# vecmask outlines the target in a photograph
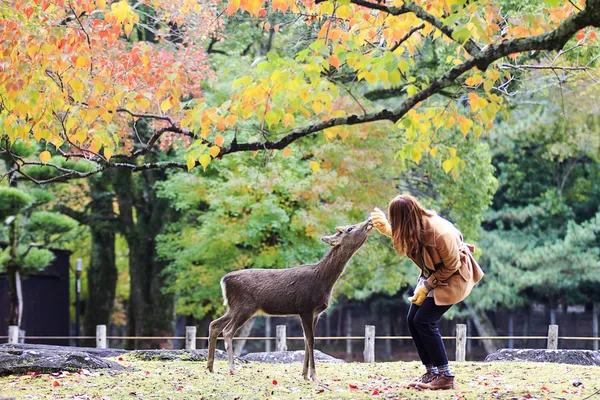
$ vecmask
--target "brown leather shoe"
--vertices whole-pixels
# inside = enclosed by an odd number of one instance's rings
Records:
[[[426,384],[432,382],[438,375],[432,372],[426,372],[425,374],[411,382],[406,386],[411,387],[415,387],[419,384],[421,383]]]
[[[440,374],[435,377],[435,379],[429,383],[418,383],[416,387],[419,389],[440,390],[451,390],[455,389],[454,376],[448,376]]]

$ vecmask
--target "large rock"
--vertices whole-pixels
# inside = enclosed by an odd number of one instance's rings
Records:
[[[129,352],[130,353],[126,356],[131,359],[143,361],[194,361],[198,362],[207,360],[208,349],[200,349],[198,350],[137,350]],[[215,354],[215,360],[227,360],[227,353],[221,350],[216,349]]]
[[[77,351],[93,355],[97,357],[117,357],[128,352],[128,350],[118,349],[103,349],[87,347],[80,347],[58,346],[51,345],[31,344],[0,344],[0,352],[7,349],[30,350],[65,351]]]
[[[554,363],[573,364],[579,365],[600,366],[600,352],[588,350],[567,350],[561,349],[557,350],[537,349],[501,349],[485,357],[485,362],[504,361],[548,362]]]
[[[105,360],[87,353],[76,351],[43,350],[25,349],[9,349],[4,348],[0,350],[0,376],[18,374],[25,374],[30,372],[49,373],[64,371],[75,372],[82,369],[89,370],[103,369],[118,370],[125,370],[122,366],[113,361]]]
[[[240,358],[243,360],[270,363],[286,363],[303,362],[305,350],[299,350],[297,351],[286,351],[264,352],[250,353]],[[315,349],[314,354],[315,362],[338,363],[343,363],[346,361],[335,358],[319,351]]]

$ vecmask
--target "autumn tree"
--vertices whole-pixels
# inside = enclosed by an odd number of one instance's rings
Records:
[[[218,38],[222,14],[213,3],[177,2],[129,5],[126,1],[112,2],[80,0],[75,2],[15,0],[1,4],[1,36],[5,43],[6,68],[2,70],[3,132],[10,142],[42,143],[47,149],[39,154],[40,159],[18,159],[12,170],[28,180],[27,166],[46,164],[62,173],[39,183],[89,176],[110,168],[124,168],[135,171],[157,168],[192,168],[231,153],[285,148],[295,141],[321,131],[329,138],[346,135],[347,126],[388,120],[389,129],[407,137],[410,156],[417,162],[425,152],[440,156],[445,170],[456,175],[463,169],[460,157],[437,140],[439,131],[457,124],[462,134],[477,137],[492,127],[496,114],[504,109],[503,94],[514,70],[574,68],[563,57],[566,43],[596,43],[596,34],[591,28],[600,26],[600,2],[593,0],[564,3],[547,0],[544,7],[506,18],[500,3],[491,0],[475,3],[458,0],[372,2],[364,0],[290,2],[285,0],[269,2],[230,0],[224,12],[232,17],[243,12],[260,19],[265,30],[277,32],[297,24],[300,18],[311,28],[306,47],[292,57],[282,57],[274,52],[233,83],[234,95],[217,105],[208,105],[200,95],[200,83],[211,76],[201,44],[209,36]],[[400,101],[385,108],[365,106],[357,113],[340,107],[344,98],[363,104],[364,96],[347,87],[347,82],[359,82],[363,88],[401,91]],[[187,146],[185,162],[170,161],[132,162],[161,144],[167,146],[179,136]],[[415,60],[433,52],[443,56],[444,66],[433,75],[420,75]],[[95,168],[83,173],[49,161],[53,152],[65,159],[88,159]],[[151,121],[155,133],[146,141],[137,136],[134,122],[140,117]],[[142,35],[155,41],[131,44],[122,40],[123,35]],[[546,64],[541,52],[554,52],[555,56]]]

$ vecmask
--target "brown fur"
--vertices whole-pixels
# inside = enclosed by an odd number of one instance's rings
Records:
[[[323,237],[322,241],[333,246],[318,263],[302,265],[288,269],[253,269],[234,271],[224,276],[221,281],[225,303],[229,307],[226,314],[210,323],[209,340],[208,370],[213,372],[214,354],[218,335],[223,332],[228,353],[230,372],[234,373],[232,338],[238,329],[255,314],[265,314],[277,316],[297,315],[301,318],[305,339],[305,354],[303,376],[308,380],[308,371],[310,366],[310,377],[316,381],[314,358],[314,334],[319,316],[328,307],[333,287],[350,259],[366,240],[372,224],[368,221],[354,225],[336,228],[338,234]]]

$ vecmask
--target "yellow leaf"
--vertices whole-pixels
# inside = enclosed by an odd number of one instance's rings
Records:
[[[98,8],[98,9],[103,10],[106,6],[106,0],[96,0],[96,4]]]
[[[189,171],[195,167],[195,161],[192,155],[190,154],[189,153],[186,157],[186,163],[188,171]]]
[[[316,173],[320,168],[320,163],[319,163],[315,161],[311,161],[309,164],[311,169],[312,169],[313,173]]]
[[[220,151],[220,147],[218,146],[212,146],[209,151],[210,155],[214,158],[215,158],[219,155]]]
[[[415,163],[419,164],[420,161],[422,157],[422,153],[418,148],[414,147],[411,151],[411,158]]]
[[[336,127],[332,127],[334,128],[328,128],[323,130],[327,140],[333,140],[337,135],[337,131]]]
[[[222,147],[222,146],[224,142],[224,137],[220,135],[217,135],[214,141],[216,145]]]
[[[290,148],[286,148],[286,150],[285,148],[282,154],[282,159],[286,158],[292,151]]]
[[[451,147],[448,149],[451,156],[451,157],[455,157],[457,153],[456,149],[452,147]]]
[[[162,113],[166,113],[171,107],[172,106],[170,101],[168,97],[167,99],[163,100],[160,105],[160,109],[164,112]]]
[[[211,161],[211,157],[207,154],[204,154],[200,156],[199,161],[202,166],[203,166],[205,172],[207,166],[208,166]]]
[[[151,104],[149,100],[147,99],[148,98],[142,97],[136,101],[136,104],[138,108],[142,111],[146,111]]]
[[[473,124],[473,121],[469,119],[459,115],[458,119],[458,123],[460,127],[460,129],[464,137],[465,135],[465,138],[467,134],[471,128]]]
[[[44,151],[39,154],[39,157],[42,163],[46,164],[51,158],[51,155],[49,151]]]
[[[439,148],[434,148],[430,150],[430,154],[433,158],[434,157],[437,155],[438,149]]]
[[[105,147],[104,148],[103,153],[105,158],[108,160],[112,157],[113,151],[112,149]]]
[[[454,164],[454,163],[453,159],[447,159],[449,160],[445,160],[442,164],[442,166],[445,172],[447,173],[453,168]]]
[[[479,74],[477,74],[470,77],[465,80],[465,83],[470,86],[476,86],[480,84],[483,80],[483,77]]]

